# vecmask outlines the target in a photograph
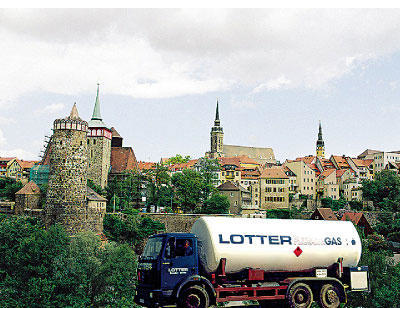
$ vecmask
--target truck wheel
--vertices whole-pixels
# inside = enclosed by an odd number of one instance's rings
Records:
[[[340,293],[339,289],[335,286],[331,284],[326,284],[324,285],[323,285],[320,291],[319,300],[320,306],[326,308],[335,308],[339,307],[340,303]]]
[[[185,308],[207,308],[209,305],[209,296],[207,292],[203,287],[196,285],[189,287],[183,291],[178,300],[178,307]]]
[[[313,294],[311,289],[310,286],[304,283],[295,283],[290,289],[288,294],[287,295],[288,302],[290,307],[295,308],[309,308],[311,305],[313,301]]]

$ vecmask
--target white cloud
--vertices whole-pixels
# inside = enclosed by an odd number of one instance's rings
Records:
[[[58,113],[65,108],[65,104],[61,103],[55,103],[48,105],[43,108],[40,109],[40,108],[35,111],[36,114],[53,114]]]
[[[253,89],[252,93],[258,93],[264,90],[270,91],[271,90],[276,90],[287,87],[287,86],[292,82],[284,77],[283,75],[273,80],[270,80],[266,83],[258,85],[257,87]]]
[[[141,98],[163,98],[245,87],[257,91],[285,88],[296,88],[319,89],[370,60],[392,54],[400,49],[400,9],[327,9],[273,10],[265,9],[219,10],[195,10],[151,9],[113,10],[107,9],[37,10],[0,10],[0,69],[0,106],[8,104],[22,95],[38,91],[74,95],[93,92],[97,81],[102,82],[102,92]]]
[[[20,148],[15,149],[7,150],[0,149],[0,156],[5,157],[16,157],[20,159],[27,160],[39,160],[38,156],[30,152]]]
[[[1,125],[5,125],[14,124],[16,122],[15,119],[7,117],[0,116],[0,123]]]
[[[5,139],[4,134],[2,130],[0,128],[0,146],[4,146],[7,142],[6,137]]]

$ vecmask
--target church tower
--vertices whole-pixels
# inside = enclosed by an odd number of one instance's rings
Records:
[[[46,225],[48,226],[57,223],[61,224],[71,236],[87,228],[86,222],[87,214],[86,202],[87,190],[87,139],[88,123],[80,118],[75,103],[70,115],[63,119],[56,119],[53,124],[53,135],[51,141],[51,148],[49,165],[50,169],[45,211],[46,211]]]
[[[111,147],[112,131],[106,126],[101,117],[100,111],[99,90],[99,84],[98,84],[95,104],[92,117],[88,124],[89,128],[87,136],[88,154],[89,159],[88,162],[88,179],[93,181],[97,185],[104,189],[107,186],[108,174],[110,167]]]
[[[220,125],[218,99],[217,101],[216,110],[216,114],[214,122],[214,126],[212,127],[210,135],[211,135],[211,150],[208,157],[213,158],[222,157],[223,155],[223,135],[224,137],[223,129]]]
[[[319,128],[318,139],[316,143],[316,156],[319,158],[325,158],[325,149],[324,142],[322,136],[322,131],[321,122],[319,122]]]

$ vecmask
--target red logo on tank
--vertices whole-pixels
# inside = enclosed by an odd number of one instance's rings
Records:
[[[295,257],[299,257],[302,253],[303,252],[299,246],[294,250],[294,254],[297,256]]]

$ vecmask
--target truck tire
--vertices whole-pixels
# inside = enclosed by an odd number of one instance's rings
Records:
[[[193,285],[183,290],[178,299],[178,307],[183,308],[207,308],[209,305],[209,296],[206,290],[202,287],[197,285]]]
[[[295,308],[309,308],[311,305],[313,301],[313,294],[311,289],[310,286],[304,283],[295,283],[290,289],[287,295],[287,299],[290,307]]]
[[[321,289],[320,291],[319,300],[319,305],[324,308],[335,308],[339,307],[340,303],[340,292],[338,288],[332,284],[324,284]]]

